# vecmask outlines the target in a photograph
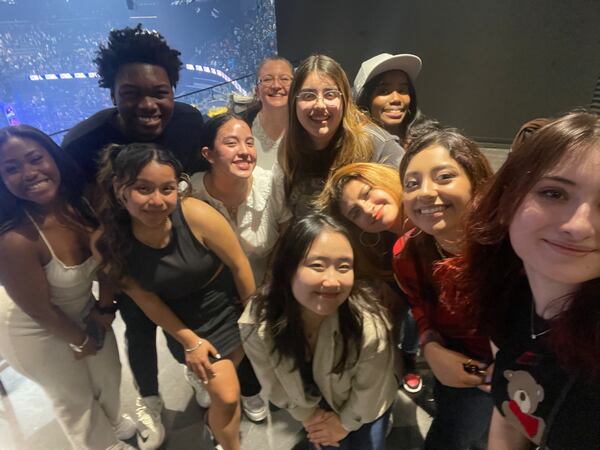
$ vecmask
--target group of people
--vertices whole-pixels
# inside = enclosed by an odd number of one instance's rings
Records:
[[[113,30],[95,58],[101,85],[109,90],[115,107],[103,110],[69,130],[60,148],[42,132],[25,125],[0,129],[0,281],[6,291],[0,300],[0,352],[16,370],[40,384],[52,401],[59,421],[75,449],[131,449],[125,441],[136,435],[139,449],[157,449],[165,438],[157,373],[156,326],[163,328],[171,354],[183,365],[182,378],[191,383],[217,447],[239,450],[241,410],[253,421],[264,420],[270,403],[289,412],[305,428],[310,448],[383,449],[399,384],[414,393],[423,385],[414,363],[419,348],[435,379],[436,413],[424,443],[426,449],[467,450],[487,436],[490,450],[600,448],[600,305],[600,178],[600,118],[583,110],[543,121],[516,140],[506,162],[495,175],[475,141],[419,113],[415,85],[422,63],[416,55],[379,54],[363,63],[352,87],[341,65],[326,55],[311,55],[294,68],[282,57],[269,57],[257,68],[256,103],[241,116],[229,113],[204,121],[198,110],[172,99],[182,61],[159,33],[138,27]],[[120,362],[111,325],[118,308],[126,327],[127,357],[139,395],[135,418],[119,414]],[[92,281],[98,281],[98,294],[92,296]]]

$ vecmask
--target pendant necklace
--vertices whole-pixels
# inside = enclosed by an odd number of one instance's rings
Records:
[[[534,303],[532,300],[531,304],[530,317],[530,336],[532,340],[536,340],[537,338],[546,334],[550,331],[550,327],[545,330],[541,332],[537,333],[534,332]]]

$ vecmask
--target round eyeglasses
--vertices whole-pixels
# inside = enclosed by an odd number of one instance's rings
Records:
[[[318,93],[315,91],[306,90],[308,91],[302,91],[295,97],[300,101],[306,103],[315,103],[320,99],[326,104],[332,104],[334,103],[343,96],[342,92],[338,90],[334,89],[330,89],[322,92],[323,93]]]
[[[261,84],[267,87],[272,86],[277,79],[280,84],[287,87],[291,85],[293,77],[286,75],[276,76],[266,75],[258,80],[257,84]]]

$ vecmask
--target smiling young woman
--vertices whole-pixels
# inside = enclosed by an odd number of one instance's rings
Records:
[[[492,359],[488,338],[482,331],[471,300],[456,289],[454,278],[461,269],[459,265],[450,264],[449,257],[463,252],[461,242],[464,231],[464,216],[473,196],[477,194],[491,175],[490,165],[475,143],[454,130],[447,129],[426,134],[411,145],[400,166],[400,173],[404,190],[403,202],[405,214],[416,227],[398,239],[394,247],[393,268],[397,281],[408,297],[418,329],[422,351],[436,379],[434,394],[437,410],[425,443],[425,449],[461,450],[472,445],[482,438],[486,432],[493,406],[490,395],[479,388],[485,388],[485,371]]]
[[[243,113],[243,117],[251,127],[255,140],[255,146],[257,154],[257,165],[267,170],[271,170],[277,160],[280,143],[288,125],[288,99],[290,88],[294,75],[292,64],[285,58],[278,56],[271,56],[266,58],[259,64],[256,76],[257,82],[255,89],[256,102]]]
[[[542,448],[588,449],[600,447],[600,344],[600,305],[598,298],[600,287],[600,118],[596,115],[580,112],[566,115],[543,126],[511,152],[492,183],[478,201],[469,218],[467,230],[468,243],[463,283],[480,305],[482,319],[491,333],[493,342],[497,348],[492,390],[496,408],[492,419],[488,449],[496,450],[529,448],[532,443]]]
[[[354,280],[355,255],[350,244],[348,232],[342,225],[328,216],[316,214],[307,216],[290,226],[284,235],[274,257],[272,278],[247,306],[239,322],[244,348],[254,367],[268,399],[277,406],[284,408],[297,420],[303,423],[312,448],[330,449],[336,447],[370,450],[383,450],[388,418],[397,387],[393,370],[393,346],[389,338],[389,323],[378,298]]]
[[[121,367],[115,338],[110,325],[114,316],[113,300],[101,284],[99,304],[92,297],[92,283],[96,276],[97,264],[92,257],[89,241],[97,222],[90,207],[81,198],[83,179],[75,163],[43,132],[25,125],[0,129],[0,291],[0,352],[13,368],[40,385],[52,401],[57,418],[73,448],[85,450],[133,448],[118,440],[131,438],[135,431],[134,422],[119,417]]]
[[[239,450],[240,392],[236,369],[243,356],[237,324],[240,306],[255,289],[254,279],[247,259],[227,221],[205,202],[179,195],[178,188],[181,165],[170,152],[155,144],[139,143],[126,146],[111,146],[104,150],[99,179],[102,194],[99,212],[101,227],[94,235],[95,254],[105,272],[114,279],[142,310],[146,316],[165,331],[169,349],[178,362],[185,365],[196,389],[203,383],[210,397],[208,422],[218,442],[227,450]],[[153,419],[144,424],[153,441],[151,448],[157,448],[164,438],[164,428],[158,419],[161,411],[152,411]],[[140,446],[146,448],[151,446],[144,440]],[[135,322],[127,325],[135,331]]]
[[[386,53],[382,53],[363,62],[354,81],[353,89],[357,106],[369,114],[373,120],[387,131],[397,136],[404,142],[408,128],[417,115],[418,109],[416,91],[414,85],[422,66],[421,60],[418,56],[410,54],[401,54],[393,55]]]
[[[249,259],[257,284],[261,284],[265,277],[269,258],[285,224],[292,217],[283,199],[282,178],[274,179],[271,172],[257,165],[256,142],[249,127],[240,117],[229,113],[214,117],[207,122],[204,141],[201,152],[210,165],[210,171],[196,173],[191,178],[194,196],[208,203],[220,212],[229,222],[239,239],[243,249]]]

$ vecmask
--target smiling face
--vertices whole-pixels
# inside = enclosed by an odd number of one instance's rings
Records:
[[[411,98],[409,92],[410,81],[406,73],[400,70],[392,70],[383,74],[373,93],[370,104],[370,113],[372,118],[383,126],[387,131],[396,132],[404,120],[411,102]]]
[[[244,120],[232,119],[224,123],[219,129],[217,133],[213,144],[213,148],[203,147],[202,152],[203,155],[211,165],[211,171],[215,176],[224,175],[246,178],[251,176],[256,164],[256,151],[254,145],[254,139],[251,130]]]
[[[307,76],[298,93],[299,97],[306,93],[315,93],[314,99],[310,100],[296,99],[296,114],[301,125],[307,133],[310,139],[317,150],[325,149],[337,131],[342,121],[343,113],[343,100],[341,96],[330,94],[335,93],[339,94],[341,90],[337,85],[332,78],[320,72],[314,71]]]
[[[48,205],[56,199],[61,181],[60,173],[55,162],[47,150],[36,141],[27,138],[10,137],[0,148],[0,175],[5,186],[14,196],[22,200],[42,205]]]
[[[600,146],[596,145],[574,157],[568,155],[553,168],[543,175],[526,196],[516,212],[509,226],[510,241],[515,252],[522,260],[529,278],[540,277],[547,283],[549,281],[576,286],[583,282],[600,277],[600,179],[598,175],[600,168]]]
[[[290,66],[286,61],[280,60],[267,60],[261,67],[258,74],[259,83],[257,84],[256,91],[257,96],[261,103],[263,108],[287,108],[289,90],[293,76],[292,70]]]
[[[352,179],[345,184],[340,200],[340,210],[343,216],[352,222],[362,230],[367,232],[374,233],[389,230],[394,226],[400,213],[399,206],[392,196],[386,190],[374,188],[360,179]]]
[[[472,187],[466,172],[450,155],[447,149],[437,144],[418,152],[409,162],[403,182],[404,190],[403,205],[406,213],[413,224],[425,232],[439,239],[454,241],[458,238],[463,214],[472,195]]]
[[[354,281],[353,260],[353,251],[348,239],[341,233],[325,228],[313,241],[306,256],[300,263],[292,280],[292,293],[301,306],[305,317],[313,315],[328,316],[336,312],[340,305],[346,301],[352,289]]]
[[[151,161],[141,170],[132,186],[124,188],[117,188],[117,197],[123,201],[124,206],[130,214],[132,221],[149,228],[154,228],[163,225],[168,217],[175,209],[178,198],[176,174],[174,169],[169,165]]]
[[[132,63],[121,66],[115,78],[115,85],[111,95],[118,111],[118,125],[125,134],[141,141],[151,141],[157,139],[164,131],[173,114],[174,104],[173,91],[167,73],[163,67],[144,63]]]

